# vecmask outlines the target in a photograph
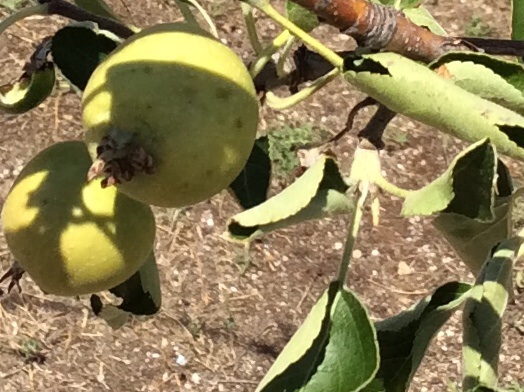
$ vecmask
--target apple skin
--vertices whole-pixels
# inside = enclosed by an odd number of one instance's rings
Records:
[[[2,227],[8,247],[16,260],[31,278],[45,293],[66,296],[74,296],[93,293],[109,289],[127,280],[142,266],[152,250],[156,232],[155,220],[151,207],[121,194],[114,188],[101,188],[99,179],[87,183],[86,174],[92,162],[84,141],[66,141],[54,144],[41,151],[28,162],[15,180],[5,201],[1,214]]]
[[[90,78],[82,96],[82,115],[86,142],[94,160],[96,148],[112,130],[127,133],[152,157],[155,165],[155,174],[138,173],[130,180],[116,185],[120,191],[137,200],[152,205],[166,207],[185,207],[206,200],[229,186],[245,166],[255,141],[259,119],[259,102],[253,82],[243,62],[231,49],[197,26],[178,22],[160,24],[145,28],[125,41],[99,64]]]

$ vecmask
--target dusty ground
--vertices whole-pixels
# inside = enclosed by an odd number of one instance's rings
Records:
[[[317,297],[335,274],[341,251],[347,217],[307,223],[271,234],[252,246],[249,256],[251,263],[244,272],[246,259],[243,248],[220,239],[227,218],[240,210],[225,193],[192,208],[177,212],[157,209],[158,241],[156,245],[161,276],[164,303],[161,312],[154,317],[135,320],[119,330],[113,330],[93,315],[86,300],[77,301],[45,296],[25,277],[23,283],[24,293],[13,292],[0,298],[0,392],[43,391],[251,391],[304,318]],[[400,218],[400,201],[383,196],[381,225],[373,228],[367,218],[360,238],[348,282],[369,308],[374,319],[384,318],[404,309],[444,282],[456,279],[473,280],[445,241],[431,228],[429,220]],[[18,117],[0,116],[0,198],[4,197],[21,166],[39,150],[53,142],[80,136],[79,98],[61,88],[42,105],[30,113]],[[390,178],[403,187],[418,187],[436,177],[458,150],[459,144],[452,141],[445,143],[432,129],[398,118],[389,132],[389,149],[383,153],[383,164]],[[333,132],[342,127],[347,111],[362,95],[344,84],[335,83],[298,107],[279,113],[264,110],[263,130],[289,123],[313,123]],[[461,365],[459,312],[436,337],[412,385],[412,391],[445,391],[449,382],[458,382]],[[509,37],[509,0],[461,1],[441,0],[429,6],[443,26],[452,34],[462,34],[476,14],[492,28],[492,36]],[[11,80],[30,53],[32,42],[51,32],[65,21],[55,18],[32,18],[11,29],[0,38],[1,83]],[[524,338],[513,325],[522,315],[522,296],[519,305],[512,305],[506,317],[500,372],[502,386],[524,380]],[[222,36],[244,57],[250,53],[242,33],[243,25],[233,0],[217,0],[204,3],[216,19]],[[159,0],[136,2],[115,0],[111,2],[118,12],[139,26],[178,18],[173,6]],[[19,350],[35,342],[40,343],[45,362],[26,364]],[[351,47],[351,41],[324,27],[318,34],[335,48]],[[344,168],[348,167],[355,144],[355,137],[348,137],[336,149]],[[5,270],[12,261],[3,240],[0,244],[0,268]],[[266,22],[261,22],[266,41],[276,33],[275,27]],[[362,126],[370,114],[366,113],[358,118],[356,127]],[[187,365],[176,364],[180,355],[187,359]],[[410,266],[399,274],[401,261]]]

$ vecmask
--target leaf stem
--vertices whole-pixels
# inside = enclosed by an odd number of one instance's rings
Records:
[[[338,76],[340,73],[339,69],[334,68],[331,72],[319,78],[318,78],[312,83],[308,86],[300,90],[299,92],[285,98],[281,98],[271,92],[267,92],[266,97],[266,101],[267,105],[273,109],[278,110],[282,110],[287,109],[301,102],[312,95],[323,87]]]
[[[271,59],[272,55],[278,51],[282,46],[284,46],[291,35],[288,30],[284,30],[276,37],[274,39],[269,45],[264,48],[259,52],[257,57],[250,67],[250,73],[252,78],[254,78],[261,72],[264,67]]]
[[[260,5],[255,5],[258,9],[284,28],[297,37],[327,60],[334,66],[339,69],[343,69],[344,60],[336,53],[324,45],[318,40],[314,38],[310,35],[283,16],[272,6],[268,3],[264,2]]]
[[[215,24],[210,16],[207,12],[197,0],[185,0],[188,2],[196,8],[202,16],[208,25],[213,36],[218,39],[219,37],[218,31]]]
[[[24,8],[8,16],[7,18],[0,22],[0,34],[1,34],[12,25],[20,21],[25,18],[36,15],[49,15],[48,4],[39,4],[31,7]]]
[[[349,226],[342,258],[339,268],[337,281],[339,282],[340,287],[343,287],[346,280],[349,266],[353,251],[359,231],[363,214],[363,206],[369,193],[370,183],[367,181],[363,181],[358,184],[357,196],[355,202],[355,209]]]
[[[245,23],[250,43],[254,51],[257,55],[261,52],[263,48],[258,36],[255,23],[253,16],[253,7],[250,5],[243,2],[241,4],[241,8]]]
[[[409,190],[403,189],[391,183],[382,176],[378,176],[374,178],[374,183],[385,191],[391,194],[400,198],[404,199],[408,196],[411,191]]]
[[[198,25],[198,23],[190,8],[190,7],[185,1],[181,0],[175,0],[176,5],[182,14],[183,17],[186,22],[189,23],[193,24]]]

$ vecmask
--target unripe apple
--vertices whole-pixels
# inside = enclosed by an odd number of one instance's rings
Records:
[[[115,184],[120,191],[147,204],[168,207],[181,207],[191,205],[207,199],[224,189],[236,178],[246,163],[255,141],[259,117],[259,103],[253,82],[242,60],[227,46],[196,25],[185,23],[165,23],[143,29],[125,41],[101,62],[89,79],[82,98],[83,123],[86,130],[85,139],[93,158],[99,158],[98,173],[108,173],[109,184]]]
[[[1,215],[2,225],[8,247],[20,265],[45,293],[67,296],[87,294],[109,289],[128,279],[140,268],[151,252],[155,237],[155,219],[150,207],[118,192],[114,187],[102,189],[99,178],[88,183],[87,173],[92,161],[83,141],[67,141],[54,144],[41,151],[27,163],[14,182],[5,201]]]

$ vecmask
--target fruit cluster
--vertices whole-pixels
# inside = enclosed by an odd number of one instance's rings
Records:
[[[50,294],[73,296],[107,290],[127,280],[141,267],[153,250],[155,235],[155,220],[151,206],[178,207],[192,205],[207,199],[228,187],[246,164],[255,141],[259,116],[259,104],[253,82],[243,62],[232,50],[196,25],[185,23],[164,23],[143,29],[124,41],[99,64],[91,76],[82,96],[82,118],[85,131],[85,139],[64,141],[47,147],[28,162],[14,182],[3,207],[1,219],[7,243],[15,259],[42,290]]]

